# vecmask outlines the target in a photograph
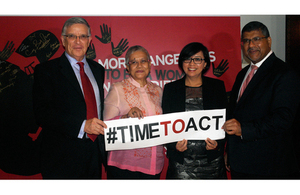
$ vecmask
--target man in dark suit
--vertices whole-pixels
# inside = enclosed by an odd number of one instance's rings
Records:
[[[91,41],[91,36],[89,24],[82,18],[75,17],[67,20],[63,26],[61,38],[65,51],[61,57],[48,61],[35,67],[33,93],[34,110],[37,122],[42,128],[41,134],[42,138],[41,151],[41,171],[43,178],[69,179],[74,178],[101,178],[101,163],[106,164],[106,155],[104,147],[104,140],[103,135],[106,124],[101,120],[102,116],[104,101],[104,92],[103,87],[105,70],[101,65],[91,60],[86,59],[85,55]],[[97,112],[96,117],[87,118],[88,114],[83,81],[78,62],[84,62],[84,71],[91,83],[96,101]],[[96,135],[94,141],[88,137],[92,135]]]
[[[299,78],[290,66],[275,56],[271,49],[271,43],[272,41],[266,26],[259,22],[249,22],[242,30],[242,36],[241,40],[243,53],[251,62],[251,64],[240,71],[236,78],[231,94],[228,112],[228,116],[231,120],[226,121],[223,127],[228,135],[228,165],[230,167],[232,179],[277,178],[293,178],[297,172],[293,150],[292,136],[293,136],[291,127],[294,121],[300,98],[300,85]],[[258,68],[241,96],[242,86],[252,69],[250,65],[256,65]]]

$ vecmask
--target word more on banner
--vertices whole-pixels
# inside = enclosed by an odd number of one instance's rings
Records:
[[[133,118],[105,121],[108,127],[104,132],[106,151],[116,150],[120,150],[140,148],[149,147],[172,142],[180,141],[184,139],[195,140],[204,140],[209,137],[211,139],[216,140],[225,138],[225,132],[221,128],[226,119],[226,109],[217,109],[215,110],[207,110],[182,112],[144,117],[143,119]]]

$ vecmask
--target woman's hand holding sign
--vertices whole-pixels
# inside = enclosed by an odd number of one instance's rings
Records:
[[[206,149],[209,150],[213,150],[217,148],[218,144],[218,142],[214,140],[212,140],[209,138],[208,138],[205,140],[206,144]]]
[[[132,107],[134,108],[131,108],[129,112],[125,115],[124,115],[120,118],[140,118],[138,119],[144,118],[143,112],[138,108],[136,107]]]
[[[176,145],[176,149],[181,152],[185,152],[183,151],[187,150],[187,140],[183,139],[182,141],[178,141]]]

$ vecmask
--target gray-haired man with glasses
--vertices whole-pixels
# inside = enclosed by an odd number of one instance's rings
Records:
[[[70,179],[101,178],[101,163],[106,164],[106,153],[104,149],[104,142],[103,135],[106,124],[101,120],[103,111],[104,99],[104,92],[103,87],[105,70],[101,65],[94,61],[87,59],[85,55],[92,39],[89,25],[85,19],[78,17],[67,19],[62,29],[61,40],[65,50],[61,57],[48,61],[35,67],[33,93],[34,109],[37,123],[42,127],[41,172],[44,179]]]

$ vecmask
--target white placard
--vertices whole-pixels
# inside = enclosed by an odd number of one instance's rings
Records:
[[[116,150],[120,150],[149,147],[172,142],[180,141],[184,139],[189,140],[204,140],[208,137],[213,140],[216,140],[225,138],[225,132],[221,128],[226,119],[226,109],[217,109],[215,110],[207,110],[182,112],[144,117],[143,119],[133,118],[105,121],[108,127],[104,132],[106,151]]]

